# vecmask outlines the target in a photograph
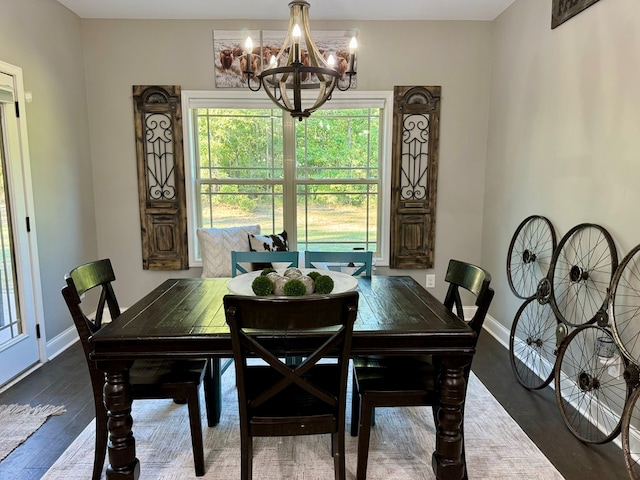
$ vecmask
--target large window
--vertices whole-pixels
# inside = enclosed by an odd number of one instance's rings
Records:
[[[320,110],[302,122],[294,120],[267,100],[255,101],[255,95],[191,92],[183,92],[183,105],[186,131],[184,137],[189,168],[187,174],[187,200],[189,207],[190,256],[193,266],[200,260],[195,243],[195,229],[200,228],[261,224],[262,233],[288,232],[290,248],[300,250],[340,250],[363,249],[373,251],[381,263],[385,261],[387,213],[382,209],[386,203],[388,188],[384,173],[387,168],[388,130],[391,126],[387,116],[392,105],[389,93],[359,93],[356,98],[334,99],[327,103],[330,108]]]

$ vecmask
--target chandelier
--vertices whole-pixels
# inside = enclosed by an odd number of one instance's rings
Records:
[[[264,52],[260,56],[253,54],[253,41],[248,36],[245,47],[246,68],[243,72],[250,90],[257,91],[262,87],[276,105],[301,121],[328,101],[336,87],[341,91],[347,91],[352,85],[352,78],[356,75],[355,62],[357,45],[355,36],[350,40],[348,56],[345,51],[340,53],[320,52],[311,37],[309,23],[309,2],[302,0],[294,0],[289,3],[290,11],[290,21],[288,30],[282,47],[274,53]],[[258,72],[256,59],[268,60],[268,65]],[[346,86],[339,85],[342,78]],[[265,59],[266,53],[271,55]]]

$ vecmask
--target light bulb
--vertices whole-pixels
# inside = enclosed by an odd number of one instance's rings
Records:
[[[353,36],[349,44],[349,50],[350,54],[354,54],[356,52],[357,48],[357,41],[355,36]]]
[[[253,49],[253,43],[251,38],[250,36],[246,38],[245,45],[245,51],[248,53],[252,53]]]

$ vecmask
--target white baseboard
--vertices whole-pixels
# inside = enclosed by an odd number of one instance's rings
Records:
[[[55,337],[46,342],[46,350],[47,358],[45,361],[53,359],[79,340],[79,337],[75,325],[71,325],[70,327]]]

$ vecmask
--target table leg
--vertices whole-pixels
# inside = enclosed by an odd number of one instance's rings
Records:
[[[98,363],[98,367],[105,372],[105,383],[103,393],[105,407],[108,413],[108,419],[107,423],[109,434],[108,452],[109,464],[106,470],[106,480],[138,480],[140,472],[140,465],[135,453],[135,441],[132,431],[133,420],[131,414],[132,403],[131,386],[129,382],[129,364]]]
[[[438,480],[462,480],[467,478],[464,450],[463,420],[466,389],[465,368],[471,363],[471,357],[463,356],[441,357],[439,379],[439,404],[437,408],[436,423],[436,448],[432,458],[432,468]]]
[[[223,374],[227,367],[221,367],[221,362],[225,362],[228,360],[215,357],[210,359],[210,370],[204,384],[205,394],[205,399],[208,422],[208,427],[213,427],[219,424],[221,413],[221,375]]]

